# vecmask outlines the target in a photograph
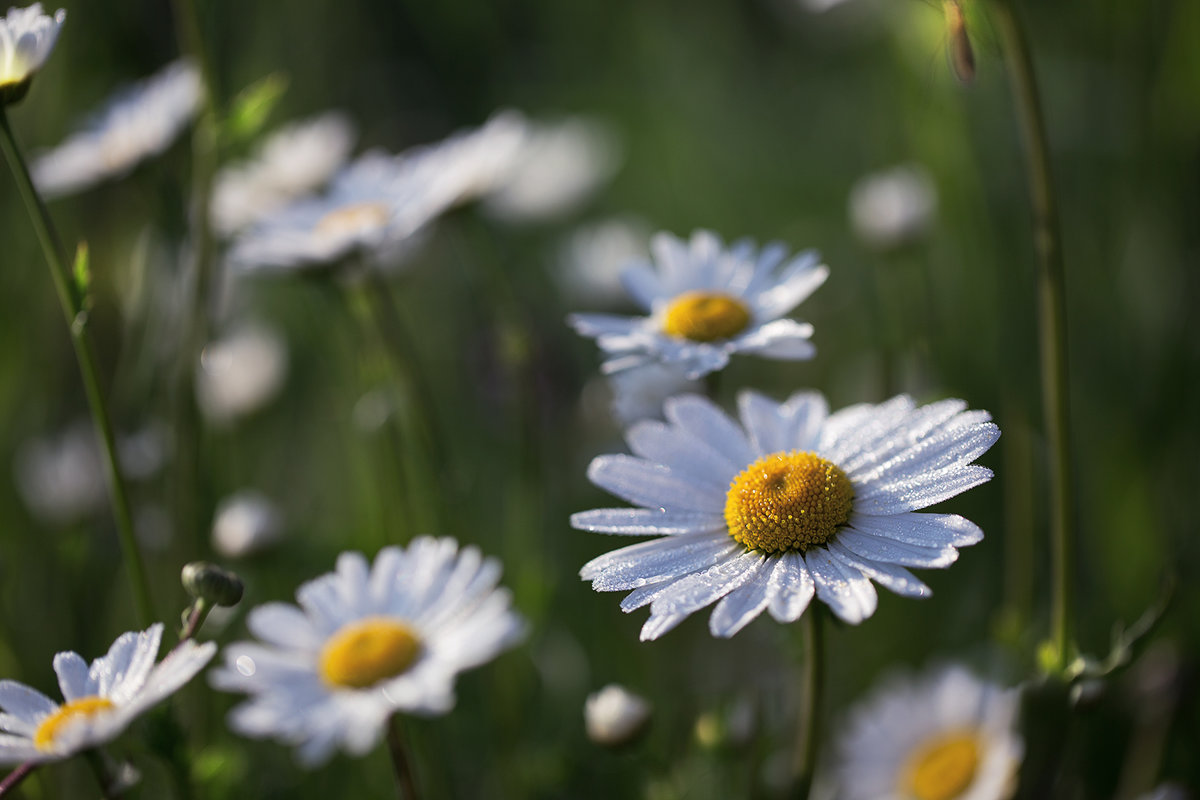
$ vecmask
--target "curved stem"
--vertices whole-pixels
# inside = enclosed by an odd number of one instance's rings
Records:
[[[40,762],[25,762],[16,768],[5,777],[0,783],[0,797],[2,797],[15,788],[38,767]]]
[[[1037,280],[1042,400],[1050,457],[1051,530],[1054,583],[1051,626],[1056,668],[1064,671],[1074,654],[1073,612],[1075,531],[1071,498],[1072,475],[1069,454],[1069,400],[1065,287],[1065,272],[1056,193],[1050,165],[1049,149],[1031,52],[1012,0],[994,0],[995,15],[1008,69],[1026,155],[1038,265]]]
[[[800,724],[797,745],[797,772],[795,797],[804,800],[810,795],[816,765],[821,718],[823,714],[824,660],[823,607],[811,607],[802,618],[805,644],[804,694],[802,699]]]
[[[393,767],[399,794],[402,800],[419,800],[419,795],[417,791],[407,750],[403,738],[398,718],[394,715],[389,721],[387,729],[387,744]]]
[[[0,106],[0,142],[36,232],[56,289],[71,338],[92,417],[101,441],[114,517],[133,591],[134,599],[142,626],[147,628],[155,620],[147,578],[135,535],[126,486],[120,467],[110,414],[99,382],[94,345],[88,325],[85,291],[74,282],[64,259],[50,216],[33,183],[4,109]]]

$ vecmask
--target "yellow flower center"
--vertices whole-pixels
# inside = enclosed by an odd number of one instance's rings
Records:
[[[316,234],[328,236],[350,235],[380,227],[387,223],[390,215],[388,207],[382,203],[359,203],[341,207],[329,212],[318,221],[315,227]]]
[[[750,322],[750,312],[744,303],[737,298],[721,293],[698,291],[692,291],[681,294],[673,300],[667,309],[663,330],[668,335],[703,342],[709,342],[733,337],[745,329]]]
[[[320,654],[319,671],[322,678],[330,686],[342,688],[365,688],[404,672],[413,664],[420,652],[421,644],[417,634],[408,626],[390,618],[377,617],[360,620],[342,627],[325,644]]]
[[[854,494],[850,480],[837,465],[810,452],[776,453],[763,457],[746,468],[733,480],[727,495],[724,514],[730,535],[749,549],[773,553],[791,550],[805,551],[810,547],[826,543],[849,518]]]
[[[37,728],[33,736],[33,743],[38,750],[51,750],[56,736],[66,724],[78,719],[91,717],[114,708],[114,704],[106,698],[95,696],[87,696],[65,703],[44,719]]]
[[[907,792],[916,800],[953,800],[961,796],[973,782],[979,765],[980,753],[978,738],[973,731],[959,731],[943,735],[924,743],[916,749],[910,758],[906,773]]]

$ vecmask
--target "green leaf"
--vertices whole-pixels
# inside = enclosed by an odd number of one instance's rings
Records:
[[[79,307],[84,310],[90,303],[90,286],[91,282],[89,250],[86,242],[79,242],[72,268],[72,277],[76,294],[79,299]]]
[[[276,72],[268,75],[245,88],[233,99],[229,113],[222,126],[222,135],[227,144],[238,144],[254,138],[262,129],[288,87],[288,78],[284,73]]]

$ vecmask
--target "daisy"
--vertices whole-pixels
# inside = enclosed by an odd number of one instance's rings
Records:
[[[919,165],[902,165],[886,171],[865,176],[853,186],[849,199],[849,215],[856,234],[868,245],[881,250],[894,249],[919,239],[930,229],[936,215],[937,195],[933,182],[928,173]]]
[[[586,698],[584,711],[585,729],[590,740],[603,746],[616,747],[630,742],[644,731],[650,719],[652,709],[650,703],[643,697],[632,692],[618,684],[609,684],[599,691],[591,694]]]
[[[34,74],[41,68],[54,48],[58,35],[66,15],[65,10],[60,9],[51,17],[45,14],[40,3],[35,3],[26,8],[10,8],[4,18],[0,19],[0,103],[5,105],[19,101],[24,95]]]
[[[273,603],[255,608],[246,619],[250,631],[264,643],[238,642],[224,649],[225,665],[211,676],[216,688],[249,693],[253,698],[231,711],[230,724],[238,733],[255,738],[272,737],[298,747],[298,760],[311,767],[327,759],[337,747],[359,756],[373,748],[393,712],[427,715],[445,714],[454,705],[453,684],[457,673],[486,662],[524,637],[524,621],[510,609],[510,593],[496,586],[501,571],[498,561],[483,558],[474,546],[460,550],[454,539],[419,537],[407,549],[384,547],[370,566],[360,553],[343,553],[335,571],[307,583],[297,591],[298,606]]]
[[[838,783],[842,800],[1004,800],[1013,794],[1024,746],[1015,726],[1019,703],[1018,693],[980,680],[962,667],[950,666],[914,679],[898,678],[886,683],[851,713],[838,744]]]
[[[39,156],[32,164],[31,170],[36,187],[45,197],[57,197],[76,193],[108,179],[124,176],[143,160],[165,151],[198,111],[201,100],[201,78],[195,66],[185,61],[176,61],[152,77],[121,91],[79,131],[56,148]]]
[[[688,243],[663,232],[653,238],[652,249],[657,268],[641,262],[627,268],[621,277],[629,294],[650,316],[632,318],[602,314],[573,314],[568,321],[580,334],[595,338],[607,357],[603,369],[607,374],[654,361],[681,365],[691,380],[724,368],[733,353],[749,353],[777,359],[801,360],[813,357],[812,326],[783,317],[825,281],[829,272],[814,252],[805,252],[785,262],[787,251],[776,243],[757,251],[753,243],[744,239],[727,248],[714,233],[697,230]]]
[[[717,602],[709,623],[712,635],[729,638],[765,610],[781,623],[797,620],[814,595],[845,621],[855,625],[873,614],[877,599],[871,580],[901,595],[921,597],[932,592],[903,567],[945,567],[957,559],[957,547],[981,541],[981,529],[959,515],[913,513],[991,479],[991,470],[970,463],[993,444],[1000,434],[985,411],[967,411],[961,400],[946,400],[918,408],[904,395],[879,405],[857,404],[830,415],[822,395],[798,392],[782,405],[750,391],[739,395],[741,427],[701,395],[683,395],[666,401],[666,423],[644,422],[629,428],[626,438],[634,454],[596,457],[587,471],[592,482],[639,507],[590,510],[571,516],[575,528],[617,534],[662,536],[593,558],[580,572],[599,591],[633,590],[620,605],[625,612],[650,604],[652,614],[640,633],[643,641],[657,638],[697,610]]]
[[[116,738],[132,720],[182,687],[211,659],[217,649],[215,643],[198,644],[190,640],[179,645],[158,664],[154,664],[164,627],[160,622],[142,632],[123,633],[113,644],[106,655],[88,664],[75,652],[59,652],[52,662],[65,702],[59,705],[38,691],[16,681],[0,680],[0,705],[6,713],[0,715],[0,763],[11,764],[59,760]]]

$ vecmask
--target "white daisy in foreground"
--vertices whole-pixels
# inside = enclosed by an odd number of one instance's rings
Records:
[[[1018,692],[979,680],[963,667],[947,667],[915,679],[894,678],[852,711],[838,743],[837,781],[841,800],[1004,800],[1013,794],[1024,747],[1016,728],[1019,703]]]
[[[34,74],[43,66],[53,49],[66,15],[65,10],[59,9],[52,18],[44,13],[40,2],[25,8],[10,8],[4,18],[0,19],[0,103],[5,105],[19,101],[24,95]]]
[[[656,266],[639,262],[626,269],[621,277],[632,299],[650,314],[634,318],[603,314],[573,314],[568,321],[580,334],[595,338],[608,357],[602,368],[607,374],[655,361],[680,365],[691,380],[725,367],[733,353],[747,353],[778,359],[799,360],[811,358],[816,351],[810,340],[813,326],[783,317],[824,282],[829,272],[814,252],[805,252],[785,262],[788,250],[776,243],[759,250],[748,240],[739,241],[727,249],[711,231],[696,231],[689,243],[663,232],[654,237],[651,244]]]
[[[90,666],[75,652],[59,652],[52,662],[65,702],[60,705],[34,689],[12,680],[0,680],[0,705],[6,713],[0,715],[0,764],[15,764],[30,761],[51,761],[66,758],[80,751],[113,740],[135,718],[179,689],[210,661],[216,650],[215,643],[198,644],[190,640],[181,644],[159,663],[155,664],[163,629],[161,622],[142,632],[123,633],[112,645],[106,656],[94,660]]]
[[[78,132],[72,135],[58,147],[37,157],[31,167],[34,182],[45,197],[56,197],[75,193],[108,179],[123,176],[144,160],[165,151],[196,114],[200,106],[202,86],[198,69],[188,61],[176,61],[155,75],[120,92]]]
[[[626,436],[633,454],[596,457],[587,471],[592,482],[639,507],[590,510],[571,516],[574,528],[626,535],[657,535],[661,538],[621,548],[592,560],[580,572],[599,591],[633,590],[620,605],[625,612],[650,604],[652,614],[640,633],[643,640],[656,639],[697,610],[717,602],[709,623],[712,635],[729,638],[765,610],[781,623],[798,620],[814,595],[843,620],[855,625],[873,614],[878,601],[871,580],[905,596],[928,596],[931,590],[903,567],[945,567],[957,559],[957,547],[981,541],[981,529],[958,515],[913,512],[954,496],[991,478],[991,470],[970,463],[994,444],[1000,433],[985,411],[967,411],[961,400],[946,400],[918,408],[904,395],[879,405],[858,404],[829,415],[825,401],[818,393],[797,393],[781,405],[751,391],[739,394],[740,427],[709,400],[692,394],[669,399],[665,406],[666,423],[644,422],[630,428]]]
[[[454,539],[420,537],[406,548],[383,548],[371,566],[360,553],[343,553],[334,571],[301,586],[296,595],[300,607],[279,603],[256,607],[247,618],[248,629],[265,643],[239,642],[224,648],[225,665],[211,675],[216,688],[249,693],[253,698],[231,711],[230,725],[243,736],[275,738],[298,747],[298,760],[310,766],[324,761],[339,747],[357,756],[374,748],[390,716],[397,711],[428,716],[446,713],[454,705],[453,682],[458,673],[488,661],[523,637],[525,623],[510,607],[510,593],[496,586],[501,571],[498,561],[483,558],[474,546],[460,550]]]

